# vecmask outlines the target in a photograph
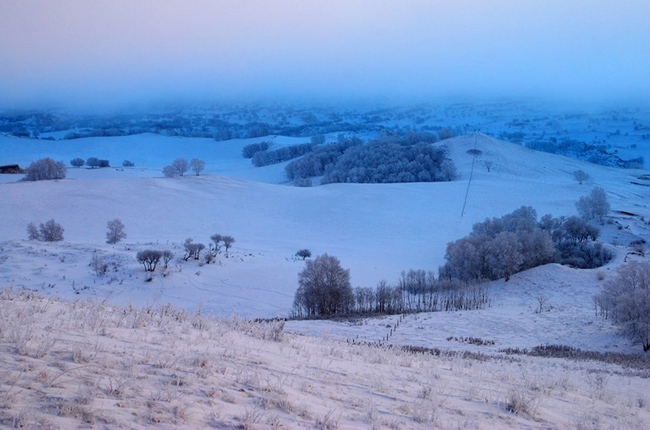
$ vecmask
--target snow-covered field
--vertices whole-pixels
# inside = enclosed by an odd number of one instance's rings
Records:
[[[611,224],[604,225],[602,238],[617,254],[608,266],[593,270],[577,270],[555,265],[536,268],[490,285],[492,304],[487,310],[384,317],[353,322],[287,321],[284,331],[328,337],[314,339],[291,333],[283,343],[259,340],[221,322],[203,332],[188,322],[156,328],[150,323],[125,330],[107,321],[108,333],[74,326],[75,305],[37,299],[48,310],[31,312],[31,324],[54,311],[49,325],[35,327],[30,346],[53,336],[65,345],[40,357],[30,350],[21,354],[8,324],[1,332],[3,353],[13,353],[10,366],[4,366],[0,400],[11,403],[12,412],[3,416],[3,425],[23,407],[28,409],[36,394],[23,384],[67,391],[83,384],[98,392],[91,402],[96,422],[126,426],[154,424],[154,416],[144,416],[162,402],[161,424],[170,425],[229,427],[237,423],[254,428],[272,427],[273,415],[287,428],[313,426],[329,414],[341,427],[456,428],[646,428],[650,418],[642,380],[613,366],[576,364],[563,360],[521,358],[522,362],[494,359],[484,363],[469,359],[415,356],[387,349],[343,344],[338,338],[406,345],[497,354],[499,349],[510,347],[529,348],[543,343],[563,344],[590,350],[632,353],[641,349],[617,334],[615,327],[595,315],[592,298],[627,256],[629,242],[639,238],[650,240],[650,182],[642,177],[647,171],[621,170],[538,152],[483,135],[462,136],[444,141],[461,175],[452,183],[376,184],[338,184],[297,189],[284,183],[283,164],[255,169],[240,153],[245,144],[264,139],[229,141],[142,135],[116,138],[92,138],[41,143],[2,136],[0,161],[26,163],[45,156],[66,161],[78,156],[134,160],[135,168],[70,169],[67,180],[16,183],[20,176],[0,174],[0,287],[92,303],[98,313],[99,303],[159,307],[165,303],[221,317],[285,317],[289,313],[302,264],[291,256],[300,248],[335,255],[350,272],[353,286],[375,286],[381,279],[393,284],[403,269],[435,270],[443,263],[446,244],[467,234],[474,223],[530,204],[541,214],[574,215],[576,201],[596,186],[605,188],[613,210]],[[139,383],[127,382],[126,395],[107,394],[109,378],[70,370],[79,366],[64,354],[78,343],[84,350],[95,343],[109,376],[118,369],[131,369],[127,381],[147,380],[151,390],[167,387],[171,400],[150,399],[153,406],[140,403]],[[220,256],[216,264],[178,261],[186,237],[207,244],[212,233],[229,234],[237,239],[228,258]],[[165,276],[158,272],[149,283],[135,253],[148,248],[172,250],[176,255]],[[161,167],[179,156],[205,159],[207,168],[199,177],[161,178]],[[65,242],[47,243],[27,240],[26,226],[53,218],[65,228]],[[172,373],[179,379],[195,353],[218,357],[210,366],[211,380],[190,375],[187,389],[173,383]],[[106,222],[116,217],[124,222],[128,238],[117,246],[105,244]],[[514,415],[503,406],[515,389],[535,404],[535,411]],[[94,254],[115,262],[114,269],[100,278],[89,266]],[[145,368],[157,351],[178,350],[168,358],[178,364]],[[258,403],[279,391],[290,406]],[[494,341],[494,345],[478,346],[457,340],[468,337]],[[2,315],[6,320],[22,314],[5,301]],[[581,186],[571,175],[579,168],[592,177]],[[276,136],[276,145],[301,143],[305,140]],[[210,397],[208,384],[221,387],[228,386]],[[49,402],[66,396],[48,390]],[[472,148],[483,152],[476,158],[466,152]],[[540,295],[545,298],[542,312],[537,312]],[[421,410],[441,412],[434,419]]]

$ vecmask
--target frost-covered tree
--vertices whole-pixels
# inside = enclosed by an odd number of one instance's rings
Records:
[[[85,164],[85,162],[83,159],[79,158],[75,158],[70,161],[70,166],[71,164],[74,168],[75,167],[79,168]]]
[[[173,177],[177,176],[177,172],[175,168],[171,166],[165,166],[162,170],[163,175],[166,177]]]
[[[165,269],[169,267],[167,266],[174,256],[174,255],[171,251],[167,250],[163,251],[162,252],[161,257],[163,261],[164,267]]]
[[[116,244],[118,243],[127,236],[124,230],[125,227],[121,220],[117,218],[107,222],[107,228],[108,230],[106,234],[108,244]]]
[[[645,352],[650,351],[650,262],[639,262],[633,261],[617,268],[616,277],[607,282],[601,292],[594,299],[604,316],[612,318],[614,322],[622,328],[624,333],[635,342],[640,342]]]
[[[199,176],[200,172],[204,170],[205,168],[205,161],[197,159],[198,158],[193,158],[190,163],[189,166],[192,171],[197,175],[195,176]]]
[[[576,181],[580,184],[581,184],[585,181],[587,181],[590,177],[590,175],[582,170],[577,170],[573,172],[573,176]]]
[[[171,167],[174,168],[177,173],[177,175],[182,176],[189,170],[189,164],[187,160],[183,158],[177,158],[172,162]]]
[[[354,296],[350,281],[350,274],[348,270],[342,268],[339,261],[336,257],[323,254],[312,260],[306,260],[305,268],[298,275],[299,287],[295,293],[294,304],[294,315],[299,316],[330,316],[336,314],[345,314],[352,310],[354,305]]]
[[[202,243],[194,243],[192,238],[188,238],[184,243],[185,254],[183,258],[186,262],[191,258],[198,260],[200,259],[200,254],[203,249],[205,249],[205,245]]]
[[[28,181],[49,180],[64,179],[67,174],[67,169],[65,165],[62,161],[57,162],[48,157],[31,163],[26,170],[26,175],[22,180]]]
[[[42,222],[39,226],[39,236],[40,240],[48,242],[53,242],[60,241],[64,240],[63,234],[64,230],[62,226],[53,219],[51,219],[44,224]]]
[[[210,250],[212,253],[212,255],[216,257],[218,253],[219,254],[221,246],[221,241],[222,243],[223,238],[221,234],[215,234],[211,236],[210,237],[214,245],[210,244]]]
[[[36,225],[32,222],[30,222],[27,227],[27,231],[29,240],[40,240],[40,234],[38,229]]]
[[[588,196],[582,196],[576,204],[579,215],[586,220],[597,219],[602,222],[604,217],[609,213],[611,207],[607,199],[606,193],[604,189],[600,187],[594,187]]]

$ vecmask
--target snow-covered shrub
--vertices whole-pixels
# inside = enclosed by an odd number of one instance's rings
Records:
[[[595,302],[600,308],[603,316],[612,318],[615,323],[622,327],[624,333],[634,341],[641,343],[645,352],[650,351],[650,262],[640,262],[632,261],[618,268],[615,277],[607,282],[600,293],[595,298]]]
[[[573,172],[573,176],[576,181],[580,184],[582,184],[582,183],[590,178],[590,175],[585,172],[582,170],[577,170]]]
[[[123,167],[133,167],[135,165],[132,161],[126,160],[124,160],[122,164]]]
[[[57,162],[48,157],[31,163],[26,170],[26,175],[22,180],[30,181],[64,179],[67,174],[67,169],[65,165],[61,160]]]
[[[30,222],[27,227],[27,231],[29,240],[40,240],[40,234],[38,229],[34,223]]]
[[[44,224],[42,222],[39,226],[39,239],[43,241],[50,242],[62,241],[63,239],[64,228],[53,219],[51,219]]]
[[[203,249],[205,249],[205,245],[201,243],[194,243],[192,238],[188,238],[184,243],[185,254],[183,258],[186,262],[191,258],[198,260],[200,259],[200,254]]]
[[[177,176],[177,172],[175,168],[171,166],[165,166],[162,170],[163,175],[166,177],[173,177]]]
[[[125,227],[121,220],[116,218],[116,219],[107,222],[107,228],[108,230],[106,234],[108,244],[117,244],[128,235],[124,231]]]

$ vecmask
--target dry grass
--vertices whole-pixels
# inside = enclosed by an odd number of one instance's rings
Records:
[[[220,320],[167,305],[146,307],[114,306],[92,300],[63,301],[10,290],[0,290],[0,426],[10,428],[147,428],[155,426],[190,428],[319,428],[323,429],[378,428],[402,429],[419,428],[647,428],[650,417],[646,391],[647,379],[621,369],[620,364],[542,357],[493,355],[474,356],[442,352],[438,355],[365,345],[351,345],[330,339],[308,337],[285,333],[281,322],[254,322],[237,318]]]

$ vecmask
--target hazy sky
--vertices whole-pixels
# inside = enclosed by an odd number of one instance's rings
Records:
[[[650,1],[644,0],[283,0],[0,0],[0,107],[38,107],[44,105],[105,105],[173,99],[232,100],[264,100],[297,97],[306,99],[431,98],[446,96],[500,97],[513,95],[576,98],[610,97],[621,100],[650,97]]]

